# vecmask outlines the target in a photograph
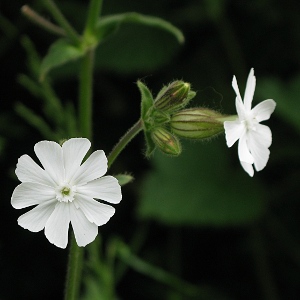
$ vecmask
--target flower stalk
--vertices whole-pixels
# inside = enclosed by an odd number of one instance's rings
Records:
[[[126,146],[139,132],[143,130],[143,124],[141,119],[140,119],[127,131],[115,146],[111,152],[108,156],[108,169]]]
[[[67,279],[65,293],[65,300],[73,300],[78,299],[79,288],[79,284],[81,280],[81,274],[83,258],[83,248],[78,247],[77,243],[76,242],[74,234],[72,234],[71,245],[69,255],[69,257],[67,275]]]

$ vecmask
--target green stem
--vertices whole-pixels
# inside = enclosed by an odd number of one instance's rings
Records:
[[[92,92],[93,74],[94,54],[94,50],[89,50],[83,58],[80,72],[79,85],[79,121],[81,133],[81,136],[86,137],[91,140],[92,138]],[[65,300],[77,300],[81,284],[82,264],[84,249],[79,247],[78,246],[73,235],[72,243],[70,251],[68,266],[68,272],[66,281]]]
[[[79,115],[80,131],[82,136],[87,138],[91,140],[92,138],[92,98],[93,94],[92,90],[93,80],[94,53],[94,49],[89,49],[85,55],[82,60],[79,83]]]
[[[85,32],[91,33],[93,34],[95,30],[101,11],[102,7],[102,0],[91,0],[89,7],[88,13],[87,24],[86,22]]]
[[[80,290],[81,273],[83,257],[83,248],[78,247],[77,243],[76,242],[74,234],[72,234],[71,246],[70,248],[68,265],[67,278],[65,292],[65,300],[78,300],[79,288]]]
[[[64,29],[68,37],[72,40],[74,44],[78,45],[81,43],[81,39],[77,32],[75,30],[70,24],[58,8],[55,3],[51,0],[43,0],[45,6],[49,11],[58,24]]]
[[[111,152],[108,157],[108,169],[126,146],[139,132],[143,130],[143,124],[141,119],[133,125],[124,135],[115,146]]]

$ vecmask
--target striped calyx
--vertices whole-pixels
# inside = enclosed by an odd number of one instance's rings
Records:
[[[217,112],[210,109],[204,108],[192,108],[188,109],[182,110],[172,115],[170,123],[170,127],[172,132],[178,136],[191,139],[203,139],[212,137],[224,131],[223,123],[222,118],[223,120],[224,116]]]

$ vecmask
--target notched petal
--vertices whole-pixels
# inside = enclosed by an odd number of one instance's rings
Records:
[[[11,198],[11,203],[14,208],[19,209],[27,207],[34,205],[40,204],[47,201],[51,200],[55,200],[55,192],[53,188],[40,184],[28,182],[24,182],[17,186],[14,191]]]
[[[60,248],[66,248],[66,247],[68,243],[68,233],[70,220],[69,203],[59,202],[61,203],[57,203],[54,210],[47,221],[45,227],[45,235],[49,241],[51,243]]]
[[[42,141],[35,144],[34,149],[35,152],[41,163],[46,171],[54,181],[58,184],[64,181],[64,173],[63,154],[61,146],[55,142],[51,141]]]
[[[274,100],[270,99],[266,100],[264,100],[264,101],[256,105],[252,110],[253,114],[258,122],[264,121],[269,119],[271,115],[274,111],[276,106],[276,102]]]
[[[98,150],[94,152],[90,155],[90,156],[77,170],[73,177],[72,181],[74,184],[79,186],[85,184],[90,181],[94,180],[104,175],[107,171],[107,159],[103,150]]]
[[[121,201],[122,197],[121,188],[119,184],[117,179],[111,176],[106,176],[89,182],[85,185],[81,186],[77,188],[77,192],[84,195],[89,196],[93,198],[99,199],[112,203],[117,204]]]
[[[227,146],[230,147],[239,139],[241,138],[245,131],[245,126],[238,120],[234,121],[225,121],[224,124],[225,134]]]
[[[82,161],[90,148],[91,144],[89,140],[85,138],[72,138],[63,143],[62,147],[64,163],[66,180],[69,181],[80,166]]]
[[[76,197],[76,203],[77,201],[79,207],[90,222],[94,223],[98,226],[101,226],[107,223],[112,216],[114,215],[115,211],[115,210],[112,206],[105,204],[99,202],[87,196],[78,195],[78,197]]]
[[[48,201],[37,206],[26,213],[22,215],[18,218],[18,224],[25,229],[28,229],[29,231],[36,232],[41,231],[45,226],[50,216],[53,212],[55,208],[56,201]]]
[[[44,170],[35,162],[33,160],[30,156],[26,155],[22,155],[18,160],[17,166],[15,172],[18,178],[21,182],[30,182],[37,183],[45,185],[54,186],[54,182],[45,170]]]
[[[83,247],[90,243],[94,241],[98,233],[98,227],[96,224],[92,223],[89,221],[81,210],[76,208],[74,205],[70,205],[70,215],[72,227],[74,231],[75,238],[78,246]]]

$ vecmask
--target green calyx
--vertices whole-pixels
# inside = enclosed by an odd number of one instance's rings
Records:
[[[170,123],[170,127],[172,132],[178,136],[191,139],[203,139],[212,137],[224,131],[223,123],[221,120],[223,116],[219,113],[215,111],[205,108],[192,108],[190,109],[182,110],[172,115]]]
[[[154,143],[163,153],[174,156],[178,156],[181,152],[181,145],[177,137],[164,128],[162,127],[158,127],[160,128],[157,128],[151,132],[151,136],[152,140]]]
[[[164,87],[158,94],[154,102],[154,107],[159,110],[170,113],[178,110],[186,106],[191,99],[195,96],[195,93],[190,91],[190,84],[186,82],[182,81],[175,81]]]

